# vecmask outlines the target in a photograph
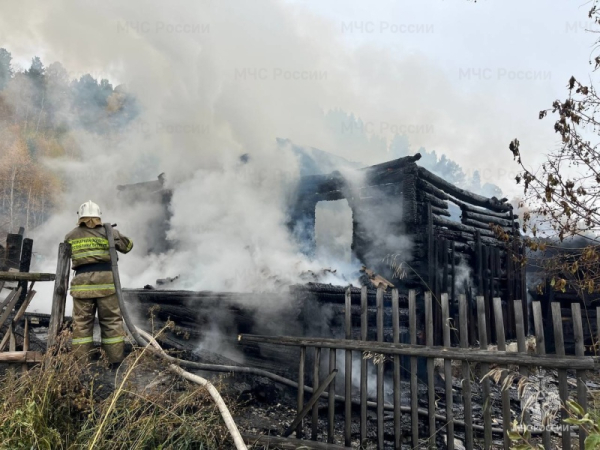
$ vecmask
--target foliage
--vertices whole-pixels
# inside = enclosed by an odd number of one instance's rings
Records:
[[[530,170],[523,161],[519,140],[515,139],[510,143],[509,148],[520,166],[520,171],[515,180],[524,187],[524,198],[519,205],[523,210],[523,231],[532,235],[527,243],[530,249],[537,251],[551,249],[550,254],[546,256],[544,266],[553,281],[555,289],[562,290],[573,288],[581,296],[600,292],[600,243],[597,236],[600,231],[600,158],[599,147],[600,121],[597,116],[600,111],[600,97],[593,84],[593,77],[585,81],[572,77],[568,80],[566,99],[553,101],[552,107],[539,113],[540,120],[552,114],[555,118],[554,129],[560,138],[559,150],[550,153],[545,161],[538,170]],[[595,25],[600,25],[599,0],[592,0],[588,15]],[[563,244],[557,246],[544,240],[549,237],[556,238]],[[596,56],[591,63],[596,71],[600,65],[600,56]],[[573,237],[577,237],[586,242],[573,244]],[[561,251],[565,247],[570,247],[568,252]]]
[[[92,139],[114,139],[114,135],[120,133],[139,114],[135,99],[121,86],[114,87],[107,79],[97,80],[87,73],[76,80],[70,80],[67,70],[57,61],[45,67],[40,57],[34,57],[28,70],[15,72],[11,66],[12,56],[6,49],[0,49],[0,231],[14,231],[18,227],[34,228],[45,221],[58,201],[62,190],[61,175],[47,162],[55,158],[79,159],[83,157],[79,144],[82,132],[92,134]]]
[[[600,449],[600,411],[598,404],[597,392],[590,392],[593,401],[586,412],[583,407],[574,401],[568,400],[554,408],[544,402],[543,386],[540,382],[541,377],[537,376],[522,375],[517,368],[512,369],[502,368],[493,368],[481,380],[488,378],[501,387],[502,391],[508,390],[517,381],[517,394],[521,402],[521,415],[510,424],[508,436],[512,443],[511,450],[544,450],[540,434],[533,435],[526,419],[526,412],[535,404],[539,404],[543,411],[540,424],[534,425],[537,429],[544,427],[554,433],[564,427],[577,426],[586,433],[585,450],[592,450]],[[558,419],[558,414],[563,408],[568,415],[563,424]]]
[[[51,171],[42,164],[38,164],[30,151],[26,140],[18,126],[10,127],[11,132],[0,146],[4,149],[0,155],[0,211],[4,213],[7,218],[7,229],[14,229],[19,221],[27,228],[34,227],[41,223],[52,206],[60,190],[60,181]],[[52,147],[48,148],[40,147],[42,152],[51,151]],[[49,142],[40,142],[42,146]],[[32,143],[38,143],[34,139]]]
[[[585,446],[585,450],[596,450],[600,449],[600,415],[596,409],[589,412],[585,412],[582,406],[574,401],[568,401],[563,406],[568,413],[569,417],[563,421],[568,425],[577,426],[586,433]],[[522,430],[516,420],[513,424],[512,430],[508,434],[510,439],[514,444],[510,449],[517,450],[543,450],[544,446],[532,438],[531,432]]]
[[[13,73],[11,66],[12,57],[11,53],[6,50],[2,48],[0,51],[0,90],[3,89],[10,79],[12,77]]]
[[[588,450],[600,449],[600,415],[597,411],[585,412],[582,406],[573,401],[567,401],[566,408],[569,413],[570,417],[564,420],[565,422],[571,425],[576,425],[588,435],[585,441],[585,449]]]
[[[92,442],[95,449],[156,449],[219,448],[226,447],[226,429],[205,388],[189,383],[168,371],[163,364],[141,350],[136,350],[129,356],[116,374],[115,391],[104,387],[106,369],[78,361],[71,353],[48,354],[42,364],[23,374],[9,371],[0,379],[0,449],[70,449],[89,448]]]

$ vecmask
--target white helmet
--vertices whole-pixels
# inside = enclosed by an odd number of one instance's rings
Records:
[[[81,218],[92,217],[96,217],[100,218],[102,214],[100,207],[96,204],[90,200],[89,202],[83,203],[80,207],[78,211],[78,216],[81,220]]]

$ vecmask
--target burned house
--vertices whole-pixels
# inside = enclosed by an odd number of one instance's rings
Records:
[[[306,175],[300,179],[294,202],[290,205],[289,228],[307,253],[314,252],[317,203],[345,199],[352,210],[352,252],[363,264],[391,281],[400,291],[400,306],[406,309],[408,289],[416,289],[420,294],[431,289],[436,299],[443,293],[448,293],[455,313],[459,294],[465,294],[473,306],[469,312],[474,315],[474,296],[485,296],[488,324],[494,324],[492,298],[500,296],[503,300],[526,299],[524,273],[520,265],[515,264],[512,255],[523,253],[516,243],[509,244],[498,237],[489,225],[498,226],[507,235],[519,235],[511,205],[505,199],[487,198],[458,188],[418,165],[419,154],[344,174],[336,171],[326,175]],[[234,346],[236,333],[317,335],[325,333],[335,336],[341,330],[346,286],[312,284],[291,286],[289,292],[269,294],[286,298],[289,309],[271,320],[264,321],[264,313],[246,298],[254,294],[149,290],[127,290],[128,299],[144,309],[159,303],[158,319],[173,319],[180,324],[189,340],[184,343],[180,335],[171,334],[171,343],[189,349],[206,339],[207,325],[227,332]],[[245,357],[256,365],[271,368],[272,360],[265,357],[265,348],[245,349]],[[441,328],[441,309],[437,301],[433,315],[437,330]],[[360,288],[354,286],[351,293],[353,300],[359,305]],[[514,318],[511,301],[505,303],[506,318]],[[507,337],[515,336],[514,323],[506,323]],[[134,185],[120,190],[129,193],[148,186]],[[389,292],[384,299],[385,309],[392,308]],[[369,303],[374,306],[375,290],[369,289]],[[354,321],[360,321],[360,308],[353,312]],[[488,330],[490,342],[496,339],[491,325]],[[406,322],[408,311],[403,308],[400,321]],[[284,370],[285,358],[279,358],[279,369]],[[523,314],[527,318],[527,304],[525,300]],[[285,333],[277,328],[283,325]],[[477,320],[470,320],[471,327]],[[436,344],[442,336],[436,336]]]
[[[516,239],[510,245],[502,237],[518,236],[519,228],[511,205],[504,199],[488,198],[458,188],[417,164],[420,154],[373,166],[345,175],[339,172],[301,178],[295,204],[292,208],[290,228],[309,253],[314,248],[315,210],[318,203],[346,199],[353,213],[352,251],[363,264],[388,278],[397,287],[404,289],[413,288],[432,291],[437,299],[442,292],[448,293],[452,302],[456,303],[458,294],[462,293],[471,298],[476,295],[485,296],[487,306],[495,296],[507,300],[526,299],[525,272],[512,256],[524,254]],[[506,324],[510,334],[514,332],[514,324]],[[525,318],[527,316],[527,302],[523,302]],[[439,310],[435,316],[441,321]]]

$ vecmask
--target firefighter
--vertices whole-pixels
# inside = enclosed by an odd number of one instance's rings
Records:
[[[74,353],[81,357],[87,357],[93,348],[93,329],[97,309],[101,332],[101,343],[110,364],[114,366],[120,363],[124,356],[124,333],[122,317],[114,284],[110,261],[109,244],[101,219],[102,214],[99,206],[90,200],[80,206],[78,213],[78,224],[65,238],[65,242],[70,243],[72,250],[72,265],[75,275],[71,283],[70,292],[73,298],[73,334],[72,345]],[[133,241],[114,230],[115,248],[122,253],[127,253],[133,249]]]

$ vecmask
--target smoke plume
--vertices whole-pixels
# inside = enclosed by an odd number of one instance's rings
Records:
[[[383,50],[366,47],[350,48],[340,45],[335,25],[316,17],[301,7],[277,0],[237,1],[151,1],[143,0],[94,2],[26,0],[12,4],[0,18],[0,44],[22,58],[40,55],[44,61],[60,61],[73,75],[90,72],[108,77],[114,85],[123,83],[136,101],[139,115],[116,132],[106,134],[80,129],[73,135],[81,152],[78,158],[50,159],[44,162],[65,181],[58,209],[34,234],[39,255],[35,270],[54,270],[56,246],[75,223],[77,206],[90,198],[102,205],[106,221],[116,222],[120,231],[134,239],[135,251],[120,260],[124,286],[141,287],[165,276],[180,275],[180,288],[240,291],[272,290],[300,280],[302,271],[320,269],[322,265],[303,256],[285,228],[287,200],[299,175],[298,158],[275,143],[277,137],[326,150],[366,165],[390,159],[386,146],[367,154],[358,147],[343,147],[322,118],[323,112],[339,108],[357,113],[377,129],[393,130],[399,125],[435,123],[434,132],[413,135],[414,144],[444,149],[461,148],[464,153],[486,147],[495,118],[491,112],[475,130],[464,119],[468,111],[479,107],[478,98],[453,92],[451,85],[427,59],[413,55],[401,59]],[[124,204],[116,197],[116,185],[155,179],[160,172],[167,173],[167,187],[173,189],[169,237],[175,249],[158,255],[146,255],[155,238],[147,224],[160,213],[157,204]],[[239,162],[242,154],[250,155],[248,163]],[[33,305],[47,311],[48,303]],[[351,133],[340,124],[338,132]],[[398,95],[398,101],[390,102],[390,95]],[[48,294],[37,296],[47,302]],[[443,112],[452,106],[453,114]]]

